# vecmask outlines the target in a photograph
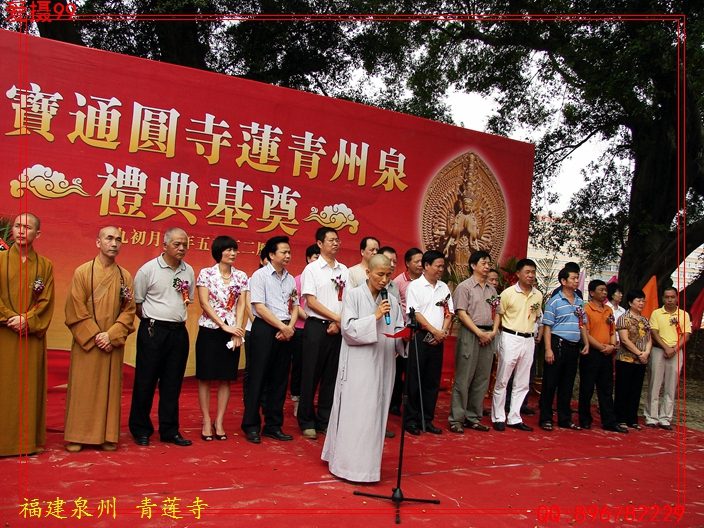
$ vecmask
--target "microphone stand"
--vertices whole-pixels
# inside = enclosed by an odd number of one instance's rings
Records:
[[[400,525],[400,506],[401,502],[412,502],[436,504],[440,504],[440,500],[436,499],[428,499],[404,497],[401,487],[402,475],[402,466],[404,453],[405,439],[405,416],[407,411],[408,397],[407,387],[409,376],[411,358],[409,357],[406,368],[406,373],[404,381],[402,424],[400,441],[399,456],[396,487],[392,487],[392,495],[385,495],[363,492],[355,490],[352,494],[362,496],[390,500],[395,504],[395,523]],[[410,329],[409,349],[409,355],[414,349],[416,365],[418,366],[418,346],[415,338],[418,331],[422,329],[415,317],[415,310],[411,308],[409,315],[409,322],[406,326]],[[419,368],[417,368],[419,387],[420,390],[420,373]],[[422,405],[422,397],[421,400],[421,417],[423,416]],[[425,423],[423,419],[423,431],[425,431]],[[413,347],[410,346],[413,342]]]

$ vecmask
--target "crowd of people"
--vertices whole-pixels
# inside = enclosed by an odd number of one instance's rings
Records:
[[[476,250],[469,258],[471,276],[451,290],[443,280],[445,257],[440,251],[411,248],[404,253],[405,271],[396,275],[397,251],[372,237],[362,238],[359,263],[349,268],[335,258],[341,246],[337,230],[321,226],[305,256],[307,265],[299,277],[290,276],[291,249],[288,236],[271,237],[262,248],[260,268],[249,277],[235,266],[239,244],[229,236],[218,236],[210,246],[215,264],[196,274],[185,261],[189,237],[180,227],[165,231],[162,254],[144,264],[134,276],[115,262],[122,246],[121,231],[110,225],[99,230],[96,257],[75,270],[65,305],[66,323],[73,335],[67,393],[64,436],[68,452],[80,452],[86,444],[114,452],[119,442],[124,344],[139,318],[134,382],[128,427],[136,445],[148,446],[155,431],[150,414],[158,385],[158,432],[161,441],[187,447],[193,443],[180,433],[179,400],[190,347],[186,325],[188,305],[197,298],[201,309],[195,346],[202,442],[227,441],[226,422],[231,382],[237,379],[242,345],[245,351],[244,410],[240,426],[248,442],[259,445],[262,436],[284,442],[295,438],[283,431],[286,396],[291,398],[301,437],[311,440],[326,436],[321,455],[334,475],[355,482],[379,481],[384,438],[395,436],[387,427],[388,414],[403,415],[403,429],[412,435],[444,433],[435,422],[444,348],[454,320],[459,324],[448,431],[458,434],[492,429],[481,420],[489,414],[493,430],[534,430],[523,422],[522,414],[536,414],[526,405],[537,346],[543,340],[545,352],[538,424],[546,431],[554,430],[554,397],[558,427],[578,431],[592,428],[591,401],[596,388],[602,429],[621,433],[640,428],[638,410],[646,368],[650,370],[644,425],[672,430],[674,403],[683,360],[683,348],[692,331],[688,314],[677,306],[677,290],[665,288],[662,307],[646,319],[642,314],[646,295],[638,289],[623,294],[617,283],[589,282],[587,299],[578,288],[579,268],[571,262],[558,273],[559,287],[546,300],[536,286],[536,264],[528,258],[517,261],[516,282],[499,292],[499,276],[488,253]],[[46,333],[53,311],[54,295],[52,262],[34,252],[33,241],[41,235],[39,218],[30,213],[19,214],[12,227],[14,244],[0,255],[0,344],[6,353],[1,354],[0,456],[40,453],[46,438]],[[578,424],[574,422],[571,402],[577,370],[580,374]],[[216,387],[215,418],[210,407],[212,386]],[[491,413],[482,408],[488,391],[491,395]],[[489,388],[495,356],[497,360],[494,388]]]

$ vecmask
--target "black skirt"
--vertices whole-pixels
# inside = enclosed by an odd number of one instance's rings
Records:
[[[212,329],[200,326],[198,333],[195,347],[196,353],[196,378],[200,380],[227,381],[233,381],[237,379],[240,354],[240,347],[233,349],[227,348],[227,344],[231,339],[231,335],[220,328]]]

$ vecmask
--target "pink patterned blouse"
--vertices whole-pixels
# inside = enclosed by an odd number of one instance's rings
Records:
[[[209,301],[212,308],[221,319],[230,326],[234,326],[236,322],[236,307],[239,296],[245,291],[249,289],[247,275],[242,271],[232,268],[232,274],[230,279],[230,283],[226,285],[221,275],[217,264],[212,267],[203,269],[199,274],[196,284],[199,287],[206,287],[209,292]],[[198,321],[199,326],[214,329],[218,328],[217,324],[213,321],[203,312]]]

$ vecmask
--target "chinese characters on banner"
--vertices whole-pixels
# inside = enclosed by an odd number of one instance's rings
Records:
[[[182,115],[176,108],[148,107],[137,101],[131,103],[131,119],[123,119],[124,106],[121,100],[113,95],[102,97],[74,92],[75,102],[66,100],[59,91],[45,91],[38,83],[30,82],[27,89],[11,86],[4,92],[13,112],[12,126],[4,136],[38,135],[49,143],[66,143],[63,148],[69,150],[79,144],[95,149],[91,157],[102,160],[104,170],[92,176],[94,181],[105,180],[95,194],[91,193],[87,177],[72,179],[73,188],[49,158],[34,171],[27,169],[14,183],[15,194],[31,192],[43,199],[64,199],[73,189],[83,196],[91,195],[99,199],[98,216],[104,217],[114,216],[156,222],[180,215],[193,227],[200,220],[212,226],[242,229],[255,229],[257,233],[276,232],[293,236],[299,230],[298,207],[303,192],[292,188],[302,173],[310,181],[325,177],[331,183],[342,177],[358,186],[389,193],[407,190],[405,167],[406,156],[395,148],[380,149],[372,183],[367,185],[370,144],[364,141],[360,144],[338,137],[339,147],[331,157],[323,147],[329,143],[323,136],[306,130],[286,137],[280,126],[255,122],[238,125],[241,144],[234,140],[227,120],[206,112],[201,120],[192,116],[189,124],[181,125]],[[184,135],[184,157],[202,158],[202,166],[195,165],[198,175],[173,170],[165,175],[160,162],[158,172],[149,174],[141,167],[131,163],[130,154],[150,153],[168,160],[176,157],[177,138]],[[252,172],[238,171],[242,166],[264,175],[278,175],[276,181],[290,184],[266,183],[251,177]],[[56,116],[62,111],[71,118],[69,130],[57,131]],[[128,163],[119,167],[105,160],[105,151],[121,155]],[[207,168],[209,174],[218,174],[217,181],[204,182],[202,171]],[[55,180],[50,193],[41,194],[47,180]],[[223,167],[224,177],[218,173],[219,166],[226,165],[226,157],[231,167]],[[202,194],[213,196],[212,200],[200,200]],[[253,201],[261,214],[253,215]],[[284,175],[282,166],[290,168],[290,174]],[[123,142],[119,137],[129,135],[129,139]],[[288,155],[287,165],[281,162]]]

